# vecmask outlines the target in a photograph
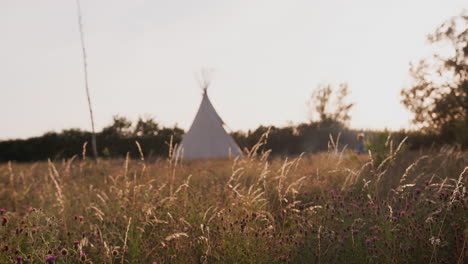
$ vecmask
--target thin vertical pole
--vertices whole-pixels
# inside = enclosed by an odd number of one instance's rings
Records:
[[[97,155],[97,149],[96,138],[94,122],[93,113],[90,95],[89,90],[88,80],[87,63],[87,55],[85,46],[83,29],[82,18],[80,2],[80,0],[76,0],[77,5],[78,23],[79,27],[81,44],[83,60],[84,74],[85,86],[90,115],[92,130],[92,148],[95,161],[96,160],[97,160],[98,153]]]

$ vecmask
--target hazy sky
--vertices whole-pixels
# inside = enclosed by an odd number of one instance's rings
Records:
[[[427,55],[430,50],[426,42],[426,35],[451,16],[458,15],[468,4],[460,0],[394,0],[390,1],[370,0],[257,0],[164,0],[81,0],[86,44],[88,52],[89,80],[97,130],[111,123],[112,116],[118,114],[136,120],[139,115],[150,114],[165,126],[177,125],[188,130],[201,100],[201,91],[193,75],[202,67],[216,68],[213,85],[208,93],[217,111],[232,130],[254,129],[260,125],[285,125],[289,122],[297,123],[307,121],[306,100],[319,83],[329,82],[333,83],[348,82],[351,93],[350,99],[357,104],[352,112],[351,126],[357,128],[408,128],[410,116],[400,103],[399,92],[409,81],[408,67],[410,62]],[[0,0],[0,139],[21,138],[40,135],[51,130],[59,131],[66,128],[90,129],[84,82],[75,0]]]

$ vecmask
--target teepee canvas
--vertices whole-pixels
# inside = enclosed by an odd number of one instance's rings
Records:
[[[226,131],[223,126],[225,124],[215,110],[208,97],[206,88],[204,88],[202,101],[194,120],[189,130],[184,136],[182,141],[176,152],[179,157],[190,160],[196,159],[219,158],[223,158],[241,156],[241,150],[231,136]]]

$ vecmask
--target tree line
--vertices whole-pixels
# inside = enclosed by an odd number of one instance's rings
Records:
[[[407,145],[412,149],[418,149],[432,146],[436,144],[442,144],[439,137],[435,134],[431,134],[415,132],[364,131],[351,129],[339,122],[327,120],[299,124],[282,127],[272,127],[261,126],[253,130],[233,132],[231,135],[243,150],[249,150],[259,142],[263,142],[260,151],[271,150],[271,156],[290,156],[331,150],[346,151],[353,151],[357,148],[356,134],[364,132],[366,135],[368,148],[374,148],[385,143],[387,136],[391,136],[395,142],[399,142],[408,135]],[[180,143],[185,131],[177,126],[170,128],[161,126],[152,118],[140,119],[134,124],[125,117],[115,116],[112,123],[96,134],[98,145],[98,153],[100,158],[124,158],[128,153],[131,158],[140,158],[140,153],[135,141],[139,143],[146,160],[151,160],[168,157],[170,144],[174,146]],[[0,162],[12,161],[27,162],[51,159],[55,160],[66,159],[76,155],[82,158],[84,151],[86,156],[92,156],[92,150],[90,142],[91,138],[91,132],[74,129],[68,129],[61,132],[48,132],[41,136],[27,139],[0,141]]]

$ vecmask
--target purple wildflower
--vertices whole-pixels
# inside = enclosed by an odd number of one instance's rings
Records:
[[[55,257],[51,255],[47,256],[45,260],[47,262],[45,263],[52,264],[55,262]]]
[[[0,215],[3,215],[6,211],[6,209],[2,209],[4,208],[0,209]]]

